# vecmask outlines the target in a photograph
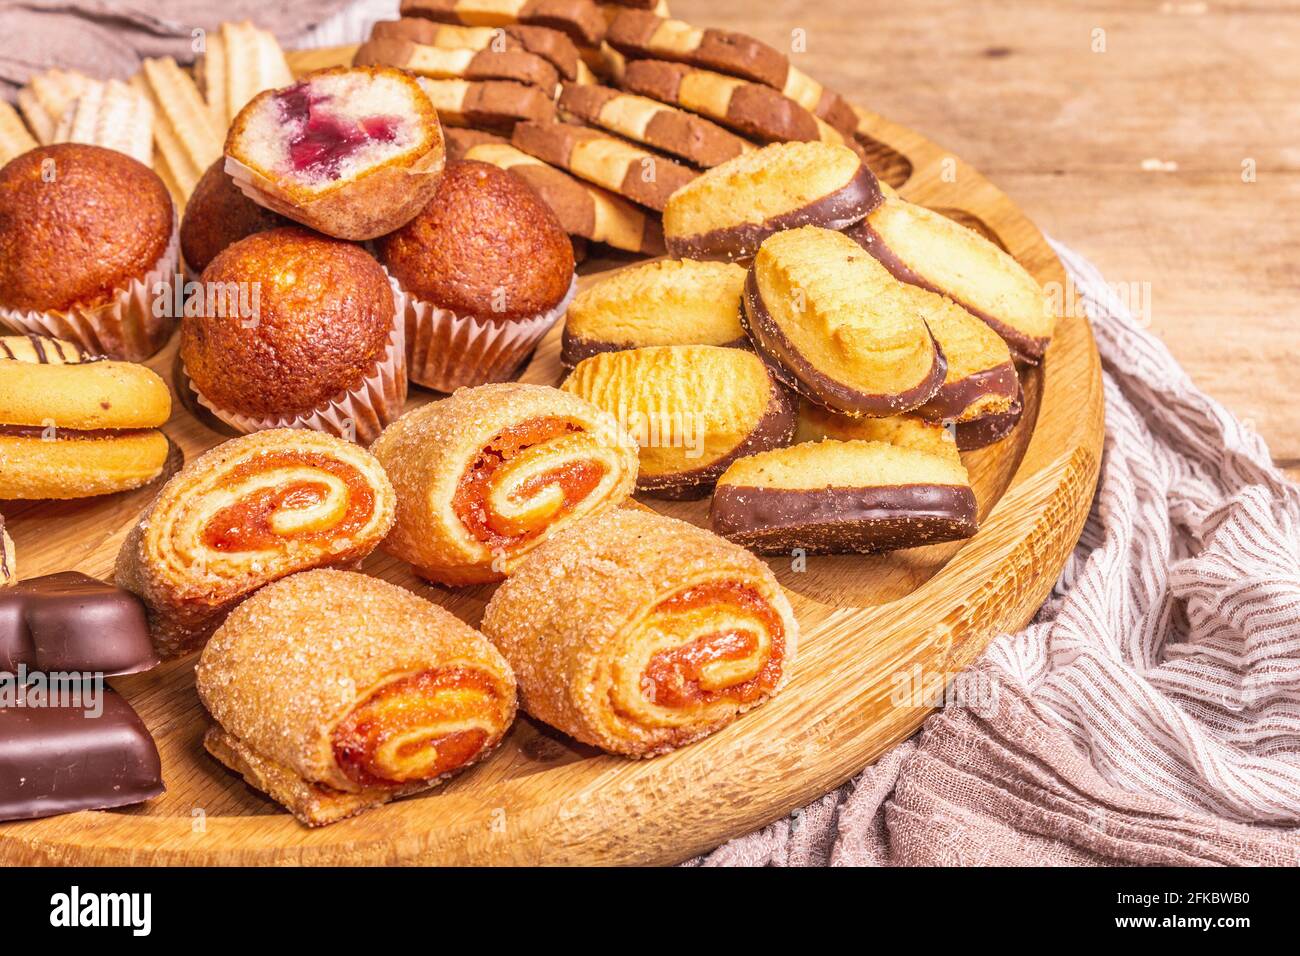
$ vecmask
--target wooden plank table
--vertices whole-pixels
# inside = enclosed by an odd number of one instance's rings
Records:
[[[1300,480],[1300,441],[1289,399],[1300,351],[1300,270],[1291,262],[1300,244],[1300,62],[1294,47],[1300,32],[1300,5],[1238,0],[1234,2],[1062,0],[912,0],[904,4],[879,0],[768,0],[672,0],[673,15],[704,24],[736,26],[789,51],[794,27],[805,31],[807,52],[795,54],[797,65],[858,103],[918,130],[983,172],[1046,232],[1093,259],[1110,281],[1124,283],[1149,303],[1148,320],[1197,383],[1265,437],[1279,465]],[[1243,181],[1243,164],[1253,160],[1255,182]]]

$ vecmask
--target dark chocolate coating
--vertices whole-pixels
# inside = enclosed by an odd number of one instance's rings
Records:
[[[798,421],[798,403],[793,394],[769,374],[771,396],[766,410],[750,434],[730,452],[707,466],[677,473],[649,476],[642,473],[638,476],[637,490],[653,497],[671,500],[693,500],[706,496],[723,472],[737,459],[763,451],[788,446],[793,439]]]
[[[46,672],[67,671],[92,672],[113,676],[145,671],[159,663],[149,638],[144,605],[135,595],[77,572],[66,572],[23,581],[0,592],[0,671],[14,672],[21,664],[29,670]]]
[[[126,701],[106,685],[99,689],[102,714],[88,717],[85,697],[78,706],[35,706],[32,687],[21,689],[25,706],[0,706],[0,820],[28,819],[89,809],[103,809],[138,803],[163,793],[159,753],[142,721]]]
[[[969,487],[925,484],[853,488],[789,489],[725,484],[716,489],[710,511],[710,528],[717,534],[761,554],[787,553],[797,548],[815,554],[889,551],[970,537],[978,530],[976,498]]]
[[[974,401],[989,395],[997,395],[1009,398],[1014,403],[1020,394],[1020,385],[1014,363],[1007,363],[988,369],[982,370],[950,384],[945,383],[929,401],[915,410],[915,414],[930,422],[956,421]]]
[[[931,283],[905,263],[889,248],[884,241],[865,219],[846,232],[894,275],[899,280],[947,297],[970,313],[983,321],[1003,339],[1018,359],[1030,364],[1037,364],[1042,357],[1051,339],[1027,335],[984,311],[960,299]]]
[[[752,265],[746,280],[742,324],[758,352],[767,362],[778,378],[814,403],[851,416],[888,417],[910,410],[930,400],[942,385],[947,369],[945,357],[930,335],[935,351],[930,373],[915,386],[895,395],[877,394],[862,392],[826,375],[810,363],[796,348],[764,303],[758,289],[755,270]]]
[[[742,223],[687,237],[664,237],[670,257],[702,260],[736,261],[752,258],[766,239],[775,233],[810,225],[842,230],[862,220],[884,201],[878,182],[867,166],[863,165],[844,187],[805,206],[779,215],[759,224]]]
[[[987,415],[971,421],[956,424],[956,443],[959,451],[969,451],[988,446],[1004,439],[1013,431],[1020,420],[1024,412],[1023,393],[1018,393],[1012,407],[1006,412]]]

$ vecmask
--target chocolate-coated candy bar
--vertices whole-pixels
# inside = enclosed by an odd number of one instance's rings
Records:
[[[144,724],[127,702],[104,684],[78,683],[36,688],[32,686],[10,688],[0,706],[0,820],[28,819],[88,809],[104,809],[142,802],[163,793],[159,753]]]
[[[78,572],[66,572],[28,580],[0,592],[0,671],[15,672],[20,665],[31,671],[56,672],[95,672],[108,676],[128,674],[149,669],[159,663],[150,642],[143,604],[134,595]]]

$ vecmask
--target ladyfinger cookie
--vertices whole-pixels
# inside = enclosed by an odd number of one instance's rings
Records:
[[[434,79],[505,80],[536,87],[552,95],[559,81],[557,70],[543,58],[524,51],[505,51],[458,49],[448,49],[397,39],[380,38],[367,41],[358,48],[353,61],[354,65],[383,65],[396,67],[423,77]]]
[[[556,118],[556,108],[549,95],[536,87],[505,81],[490,81],[478,82],[456,79],[432,79],[420,77],[419,82],[433,104],[440,118],[445,125],[475,127],[508,133],[519,123],[525,121],[551,122]]]
[[[590,125],[602,128],[631,140],[649,145],[701,167],[713,167],[754,149],[752,144],[706,119],[648,98],[622,92],[605,86],[565,83],[558,102],[560,110]]]
[[[400,10],[402,17],[417,16],[444,23],[494,27],[518,24],[541,26],[562,31],[579,44],[596,47],[604,37],[606,22],[599,9],[591,0],[403,0]]]
[[[599,187],[582,181],[516,148],[504,139],[486,132],[464,129],[447,129],[446,136],[450,158],[485,162],[514,172],[530,184],[555,213],[565,231],[573,236],[596,242],[603,242],[615,248],[650,256],[660,255],[664,252],[663,232],[658,219],[634,204]]]
[[[514,128],[512,144],[527,153],[566,170],[579,177],[657,211],[662,211],[673,193],[693,180],[697,173],[687,167],[621,139],[593,129],[559,122],[524,122]]]
[[[763,84],[782,93],[842,132],[851,136],[857,125],[856,114],[846,100],[792,66],[787,56],[757,39],[738,32],[698,27],[641,10],[624,10],[612,21],[605,42],[629,59],[656,59],[680,62]]]
[[[581,74],[579,51],[571,39],[562,32],[544,27],[513,25],[501,27],[473,27],[440,23],[417,17],[406,17],[395,21],[378,21],[371,30],[371,39],[403,39],[415,43],[447,49],[489,50],[494,52],[523,51],[539,56],[548,61],[566,81],[578,80]]]

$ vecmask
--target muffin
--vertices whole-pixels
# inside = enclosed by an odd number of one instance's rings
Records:
[[[405,352],[391,289],[381,266],[361,247],[294,227],[282,227],[247,236],[221,252],[201,274],[202,288],[240,290],[240,309],[229,308],[229,299],[208,295],[202,315],[184,317],[179,353],[197,400],[225,422],[242,432],[281,427],[312,427],[367,444],[400,413],[406,397]]]
[[[572,245],[553,212],[527,183],[510,172],[479,161],[450,162],[431,202],[409,224],[377,241],[378,256],[389,272],[404,317],[410,378],[420,385],[442,391],[509,379],[564,311],[576,287]]]
[[[350,240],[369,240],[404,225],[429,201],[443,167],[445,152],[440,123],[432,103],[413,76],[388,67],[340,67],[314,72],[293,86],[259,93],[239,113],[232,124],[225,145],[226,169],[241,190],[258,204],[326,234]]]
[[[37,148],[17,157],[0,170],[0,324],[22,332],[48,335],[73,342],[90,352],[128,361],[141,361],[158,351],[170,336],[176,318],[153,309],[157,284],[171,285],[178,254],[173,204],[163,182],[152,170],[123,153],[88,145],[67,143]]]
[[[244,195],[224,171],[222,160],[218,159],[203,174],[188,202],[181,220],[179,234],[181,255],[189,270],[197,277],[220,252],[235,242],[257,232],[291,224],[290,220],[254,202]]]

